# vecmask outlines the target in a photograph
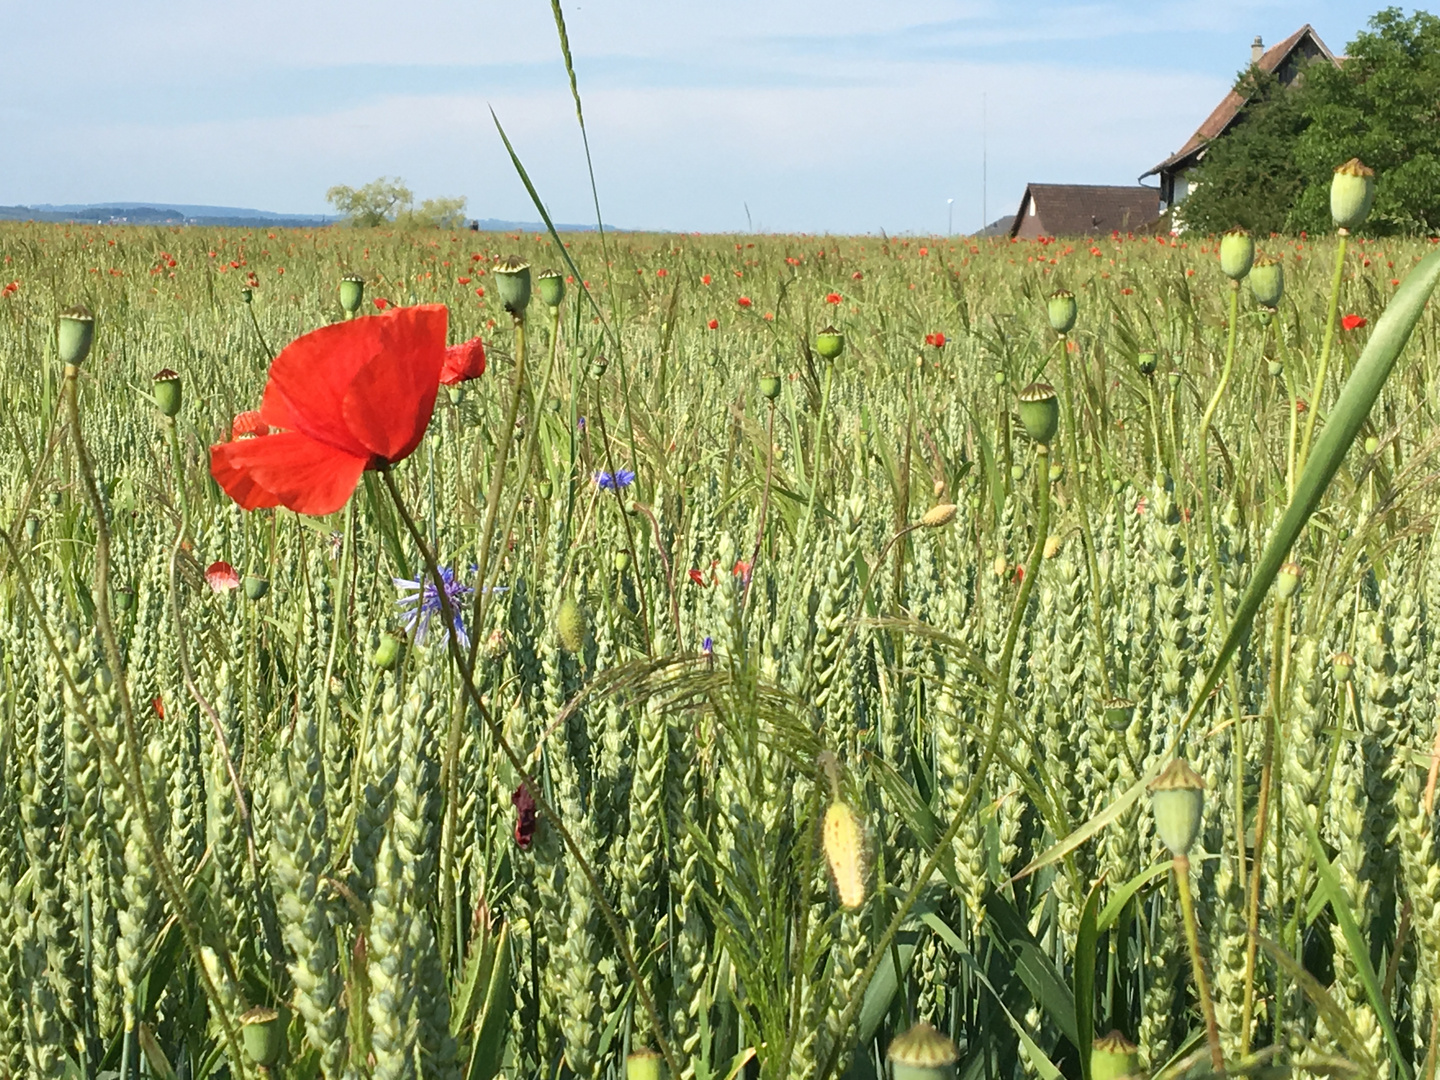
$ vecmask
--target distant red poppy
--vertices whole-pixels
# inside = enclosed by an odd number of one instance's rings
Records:
[[[711,284],[712,279],[711,275],[707,273],[701,276],[701,283],[707,286]]]
[[[517,817],[514,829],[514,834],[517,845],[521,850],[527,850],[531,847],[538,822],[538,818],[535,800],[523,783],[512,793],[512,804],[516,810]]]
[[[1361,316],[1354,314],[1348,314],[1342,317],[1341,324],[1346,331],[1351,331],[1366,326],[1368,320]]]
[[[205,570],[205,579],[207,584],[213,592],[222,593],[227,592],[239,586],[240,582],[237,573],[232,565],[223,561],[215,561]]]
[[[164,719],[165,711],[163,700],[158,694],[150,702],[152,710],[159,719]]]
[[[926,345],[936,348],[941,348],[945,345],[947,340],[943,332],[935,332],[933,333],[927,333],[924,340]]]
[[[478,336],[465,342],[446,348],[439,381],[446,386],[452,386],[468,380],[480,377],[486,371],[486,352],[482,341]]]
[[[928,256],[928,247],[922,246],[918,249],[918,254],[922,257]]]
[[[1297,397],[1295,400],[1295,408],[1297,413],[1303,413],[1308,411],[1308,403],[1302,398]]]
[[[343,508],[363,472],[405,459],[421,441],[433,411],[445,349],[447,312],[443,305],[423,305],[322,327],[291,342],[272,363],[260,413],[261,419],[282,433],[211,446],[211,474],[230,497],[246,510],[283,505],[303,515],[322,516]]]
[[[390,301],[383,297],[377,297],[373,299],[373,303],[376,308],[381,311],[385,311],[390,305]]]
[[[688,571],[688,575],[691,581],[698,586],[705,587],[707,583],[703,574],[699,569],[692,568]]]
[[[836,305],[840,304],[842,300],[840,294],[833,292],[826,294],[825,301],[827,304]]]
[[[858,270],[852,273],[852,279],[857,281],[862,280],[864,276],[862,272]]]
[[[269,435],[269,426],[262,418],[258,411],[252,410],[237,414],[232,423],[232,429],[231,436],[232,440]]]
[[[738,299],[738,303],[740,307],[748,308],[752,306],[752,301],[749,297],[741,295]]]

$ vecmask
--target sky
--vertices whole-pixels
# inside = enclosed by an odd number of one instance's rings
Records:
[[[1379,4],[1327,0],[562,0],[603,214],[607,225],[675,231],[935,234],[972,231],[1016,208],[1027,181],[1128,184],[1181,145],[1228,89],[1258,33],[1270,45],[1309,21],[1334,52],[1342,52]],[[531,221],[538,217],[506,154],[491,114],[499,119],[553,217],[566,223],[595,221],[584,151],[549,3],[544,0],[343,0],[257,0],[220,4],[189,0],[0,0],[0,68],[10,89],[0,95],[0,206],[141,201],[238,206],[293,213],[325,213],[328,187],[401,176],[420,198],[464,195],[471,216]]]

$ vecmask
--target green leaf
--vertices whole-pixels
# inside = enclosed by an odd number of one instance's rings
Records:
[[[1053,845],[1034,860],[1011,879],[1012,884],[1049,865],[1058,861],[1102,831],[1143,794],[1149,781],[1158,773],[1158,762],[1101,813],[1094,816],[1064,839]]]
[[[1377,322],[1370,339],[1340,393],[1296,483],[1295,494],[1267,544],[1242,595],[1215,660],[1175,737],[1177,741],[1202,709],[1248,631],[1269,588],[1310,516],[1315,511],[1412,333],[1440,276],[1440,251],[1425,257],[1409,274]]]
[[[1097,921],[1097,931],[1103,932],[1109,929],[1119,917],[1125,906],[1142,887],[1156,877],[1168,872],[1173,864],[1169,860],[1155,865],[1132,878],[1117,890],[1112,890],[1111,898],[1102,911]]]
[[[1376,1066],[1361,1038],[1355,1029],[1346,1010],[1340,1007],[1317,979],[1278,944],[1262,937],[1259,943],[1273,959],[1296,983],[1317,1008],[1327,1027],[1340,1041],[1347,1055],[1367,1066],[1369,1075],[1376,1072]]]
[[[1300,817],[1305,826],[1308,839],[1318,868],[1320,888],[1328,895],[1332,909],[1339,924],[1369,1000],[1384,1033],[1390,1054],[1402,1078],[1410,1080],[1410,1071],[1400,1046],[1388,1005],[1381,992],[1380,985],[1370,960],[1369,946],[1364,940],[1336,873],[1326,854],[1310,814],[1301,812]]]
[[[866,989],[859,1017],[859,1045],[868,1045],[874,1038],[889,1011],[897,989],[897,975],[893,961],[881,962]],[[913,938],[908,941],[898,938],[895,949],[900,959],[900,976],[907,974],[918,944]]]
[[[1076,1008],[1074,996],[1049,957],[1040,947],[1020,916],[1005,898],[996,893],[990,893],[985,902],[987,920],[995,930],[995,941],[1010,958],[1015,972],[1038,1003],[1078,1050],[1080,1046],[1076,1022]]]
[[[1094,992],[1097,944],[1098,940],[1097,915],[1103,877],[1092,886],[1082,911],[1074,954],[1075,1025],[1083,1080],[1090,1080],[1090,1049],[1094,1039]]]

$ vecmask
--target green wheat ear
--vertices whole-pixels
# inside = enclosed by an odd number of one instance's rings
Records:
[[[1270,539],[1241,598],[1219,652],[1193,702],[1177,737],[1189,726],[1215,688],[1222,673],[1246,634],[1267,592],[1312,513],[1319,504],[1417,324],[1440,277],[1440,251],[1424,258],[1404,281],[1378,321],[1371,337],[1340,394],[1298,480],[1292,499]]]

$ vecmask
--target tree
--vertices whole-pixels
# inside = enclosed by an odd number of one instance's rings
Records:
[[[1365,231],[1378,234],[1429,231],[1440,228],[1440,17],[1418,10],[1406,19],[1399,8],[1388,8],[1375,15],[1349,48],[1341,69],[1312,69],[1306,89],[1304,106],[1308,123],[1294,144],[1295,163],[1305,182],[1290,216],[1290,228],[1323,232],[1332,228],[1327,197],[1334,168],[1356,156],[1376,171],[1376,200]]]
[[[1294,144],[1309,123],[1305,112],[1303,85],[1286,88],[1276,76],[1253,66],[1238,78],[1234,89],[1247,101],[1234,126],[1222,137],[1210,143],[1194,176],[1198,186],[1177,209],[1186,227],[1206,233],[1220,233],[1237,225],[1259,235],[1284,231],[1293,206],[1303,187],[1303,177],[1294,169]]]
[[[376,227],[390,222],[402,227],[456,229],[464,226],[467,199],[463,197],[444,197],[427,199],[415,208],[413,193],[400,178],[381,177],[357,189],[341,184],[327,190],[326,198],[346,220],[346,224],[357,227]]]

